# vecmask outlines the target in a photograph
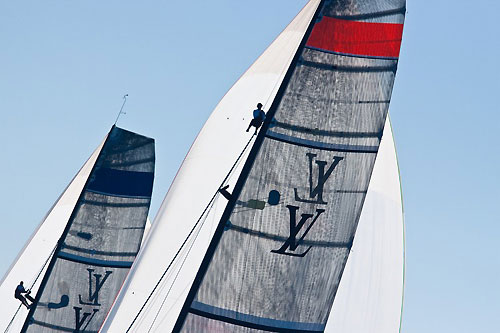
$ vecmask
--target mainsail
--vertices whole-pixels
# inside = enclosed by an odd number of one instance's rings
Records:
[[[223,99],[201,132],[182,166],[178,178],[174,182],[158,215],[154,228],[155,237],[150,238],[104,327],[104,331],[122,332],[128,329],[138,332],[151,328],[161,331],[199,332],[208,331],[233,332],[273,331],[286,332],[324,332],[329,321],[332,305],[336,302],[345,269],[353,244],[383,133],[397,66],[405,9],[405,1],[317,1],[313,0]],[[172,223],[186,234],[194,218],[202,212],[192,195],[196,189],[198,198],[207,198],[206,191],[213,190],[217,183],[207,179],[208,156],[211,144],[234,158],[237,154],[234,143],[244,146],[241,132],[231,137],[232,132],[245,128],[235,120],[229,133],[214,133],[224,125],[223,117],[236,117],[244,113],[233,109],[251,108],[248,94],[253,94],[253,102],[271,99],[266,120],[238,175],[228,180],[234,188],[215,231],[200,231],[205,235],[213,235],[195,278],[191,276],[192,268],[181,267],[150,299],[145,296],[161,276],[153,264],[154,255],[165,249],[164,268],[174,252],[160,242],[169,229],[161,224]],[[230,164],[223,157],[215,165],[227,173]],[[252,89],[267,81],[266,90],[253,93]],[[129,318],[144,309],[143,313],[128,327]],[[197,267],[200,260],[198,252],[190,258]],[[198,246],[206,248],[202,241],[195,241],[192,252]],[[223,144],[223,134],[232,139],[232,143]],[[214,171],[214,178],[222,181],[221,171]],[[154,270],[149,279],[144,274],[150,267]],[[275,46],[284,44],[288,47],[277,50]]]
[[[227,331],[245,332],[251,329],[294,332],[324,331],[353,241],[382,134],[396,70],[402,31],[402,23],[364,22],[382,16],[398,16],[402,22],[405,9],[401,1],[393,1],[392,12],[374,5],[379,1],[359,2],[355,8],[342,1],[321,1],[292,64],[268,113],[268,117],[251,151],[186,300],[173,331],[202,331],[214,327]],[[267,209],[238,209],[238,203],[257,199],[269,202]]]
[[[113,126],[97,155],[93,154],[91,169],[88,162],[85,167],[88,176],[71,212],[53,255],[37,292],[35,306],[31,307],[21,332],[55,332],[59,331],[82,332],[97,332],[112,304],[139,250],[144,231],[151,198],[154,172],[154,140]]]

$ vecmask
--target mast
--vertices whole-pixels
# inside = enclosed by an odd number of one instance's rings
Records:
[[[258,134],[237,181],[230,199],[224,211],[196,276],[174,327],[173,332],[177,333],[181,330],[191,305],[214,254],[216,248],[223,234],[225,226],[234,207],[252,167],[255,158],[264,140],[265,136],[282,98],[291,76],[299,59],[300,54],[306,43],[312,31],[315,22],[320,12],[325,0],[321,0],[313,16],[298,48],[296,52],[274,99],[271,106],[266,114],[266,118]]]

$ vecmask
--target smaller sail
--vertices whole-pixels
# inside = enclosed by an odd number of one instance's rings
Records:
[[[104,144],[74,207],[36,296],[36,306],[30,310],[21,332],[97,332],[112,304],[133,262],[141,244],[144,231],[151,198],[154,172],[154,140],[113,126]]]
[[[400,332],[400,324],[402,312],[404,277],[404,230],[403,207],[400,178],[394,140],[390,121],[388,116],[386,122],[378,154],[357,229],[351,253],[349,256],[337,294],[325,328],[325,333],[346,332],[364,332],[377,333]]]

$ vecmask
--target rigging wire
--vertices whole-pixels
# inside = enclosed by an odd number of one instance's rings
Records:
[[[31,284],[28,290],[32,291],[31,290],[34,286],[36,282],[39,278],[45,267],[53,255],[57,247],[57,243],[56,245],[53,249],[48,257],[42,267],[39,271],[33,282]],[[18,307],[16,311],[8,325],[5,330],[4,333],[6,333],[8,332],[18,313],[22,305],[22,302]]]
[[[149,333],[153,327],[155,322],[161,311],[168,296],[169,296],[172,289],[187,259],[188,255],[191,251],[191,250],[194,245],[205,222],[208,217],[207,213],[204,220],[200,225],[197,232],[192,241],[191,244],[186,252],[186,254],[183,259],[181,264],[171,284],[161,304],[149,329],[148,332]],[[240,157],[235,163],[233,167],[230,172],[240,164],[241,161]],[[214,200],[211,204],[209,211],[212,209],[216,201]]]
[[[208,216],[208,214],[207,213],[204,220],[200,225],[197,232],[193,238],[189,247],[186,252],[186,254],[183,259],[181,264],[165,296],[152,322],[148,331],[148,333],[150,332],[154,325],[163,307],[165,302],[171,291],[186,261],[191,250],[195,243]],[[215,203],[215,199],[211,204],[210,211]]]
[[[147,304],[174,262],[197,227],[205,214],[209,209],[212,205],[215,199],[219,193],[219,189],[224,186],[225,183],[232,173],[247,149],[252,140],[254,139],[255,135],[253,134],[247,143],[225,177],[205,208],[199,218],[190,231],[178,250],[163,273],[144,303],[141,307],[126,331],[128,333],[140,315]]]

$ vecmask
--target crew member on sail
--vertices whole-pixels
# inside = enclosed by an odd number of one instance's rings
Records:
[[[23,285],[23,281],[20,281],[20,284],[16,287],[15,292],[15,298],[20,300],[22,304],[26,306],[29,309],[31,305],[27,302],[26,298],[32,302],[32,304],[35,300],[29,295],[31,291],[30,290],[26,291]],[[24,294],[25,294],[25,296],[21,295]]]
[[[253,112],[253,117],[254,117],[251,121],[246,131],[247,133],[251,127],[252,126],[256,127],[255,128],[255,135],[260,127],[265,119],[266,115],[262,108],[263,105],[260,103],[257,104],[257,110],[256,108]]]

